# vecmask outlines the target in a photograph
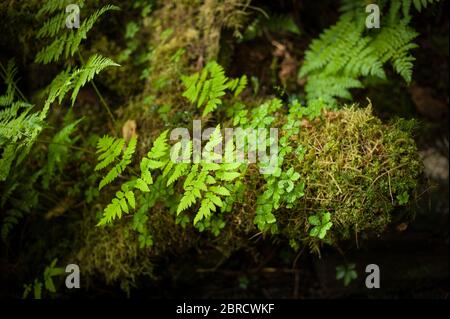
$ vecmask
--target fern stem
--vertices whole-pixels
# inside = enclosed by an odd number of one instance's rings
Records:
[[[103,105],[115,126],[116,123],[115,119],[107,103],[98,89],[93,79],[91,82],[91,83],[94,89],[94,90],[99,98],[102,105]],[[85,65],[85,64],[84,60],[80,52],[78,51],[77,53],[82,64]]]
[[[101,102],[107,111],[113,123],[116,124],[115,118],[114,117],[108,105],[101,94],[93,80],[91,82],[93,87]]]
[[[28,103],[29,103],[28,99],[25,96],[17,86],[15,81],[12,81],[12,83],[15,89],[23,100],[24,101]],[[0,63],[0,67],[3,73],[0,73],[2,77],[3,80],[6,81],[6,76],[7,72],[5,68],[1,62]]]

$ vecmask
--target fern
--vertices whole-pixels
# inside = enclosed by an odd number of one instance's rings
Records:
[[[239,78],[229,80],[228,84],[228,88],[235,93],[234,94],[235,97],[239,95],[246,87],[248,83],[248,80],[246,75],[244,75]]]
[[[89,18],[85,19],[78,29],[75,31],[65,28],[65,19],[61,16],[64,12],[55,16],[46,22],[37,33],[38,38],[44,38],[58,36],[54,41],[37,53],[35,60],[38,63],[48,64],[48,63],[58,61],[63,54],[66,59],[73,56],[78,51],[81,41],[86,38],[87,34],[92,28],[96,21],[106,12],[112,10],[119,10],[118,7],[111,5],[106,5],[100,9],[96,10]],[[55,0],[49,0],[39,12],[38,16],[42,16],[45,13],[53,13],[57,10],[61,10],[64,6],[55,3]]]
[[[32,284],[24,284],[24,290],[23,294],[22,299],[26,299],[33,290],[33,295],[34,299],[41,299],[43,291],[46,291],[52,293],[56,293],[56,288],[53,281],[53,277],[63,275],[65,272],[64,268],[60,267],[55,267],[58,260],[56,257],[47,268],[46,266],[42,276],[42,280],[36,277]]]
[[[41,113],[41,118],[45,118],[51,104],[57,100],[60,104],[68,92],[72,90],[71,98],[72,106],[74,105],[80,89],[88,82],[92,81],[95,76],[96,75],[109,66],[120,66],[110,59],[94,53],[89,59],[85,66],[72,70],[70,66],[65,70],[59,73],[52,81],[48,88],[48,96],[45,102],[43,110]]]
[[[42,39],[49,38],[54,39],[51,43],[40,50],[35,57],[35,62],[46,64],[53,62],[59,61],[63,55],[65,59],[71,57],[78,52],[81,41],[87,37],[87,33],[91,30],[97,20],[105,13],[112,10],[119,10],[117,6],[107,5],[97,10],[86,19],[82,23],[79,28],[75,30],[71,30],[65,27],[65,20],[66,16],[65,7],[68,4],[63,1],[47,0],[39,12],[37,16],[41,18],[45,15],[57,13],[46,21],[37,33],[37,39]],[[92,81],[94,77],[106,68],[112,66],[119,66],[110,59],[97,54],[90,56],[86,64],[81,61],[84,65],[78,68],[69,66],[57,75],[48,87],[48,95],[41,113],[41,119],[45,119],[51,104],[57,100],[61,103],[68,92],[72,90],[71,101],[73,107],[80,89],[88,82]],[[84,3],[84,1],[78,1],[80,8]]]
[[[100,153],[98,160],[100,161],[95,168],[96,171],[100,170],[105,168],[118,158],[118,156],[122,153],[121,159],[107,174],[99,183],[99,191],[106,185],[114,181],[126,168],[131,162],[131,159],[135,151],[137,140],[135,136],[131,138],[128,145],[123,152],[123,147],[125,143],[124,139],[121,138],[117,139],[106,136],[98,140],[97,147],[97,153]]]
[[[68,4],[73,3],[73,2],[66,1],[62,0],[47,0],[41,7],[39,11],[37,13],[37,17],[42,17],[43,15],[55,13],[57,11],[64,10]],[[84,0],[77,0],[76,2],[80,7],[81,8],[84,4]]]
[[[120,191],[116,192],[116,196],[109,205],[104,209],[104,213],[102,217],[97,226],[101,226],[110,223],[117,218],[121,218],[123,213],[129,213],[130,209],[129,208],[130,206],[133,210],[136,206],[134,192],[128,188],[127,184],[123,184]]]
[[[2,193],[0,205],[0,210],[4,210],[8,202],[14,207],[5,211],[5,216],[2,221],[1,237],[5,244],[14,226],[18,224],[20,219],[31,213],[38,203],[39,194],[35,188],[36,180],[42,175],[42,171],[38,171],[30,176],[26,170],[22,169],[19,171],[14,171],[2,188]],[[26,179],[26,183],[20,182]]]
[[[107,67],[112,66],[120,66],[116,63],[110,59],[97,54],[92,55],[84,66],[72,74],[73,88],[71,99],[72,101],[72,105],[74,104],[80,88],[84,86],[87,82],[91,81],[94,77]]]
[[[184,193],[177,208],[177,215],[190,207],[196,203],[197,199],[201,199],[200,207],[194,219],[194,225],[203,220],[209,219],[212,212],[216,211],[218,207],[223,207],[224,203],[222,197],[230,196],[230,192],[226,186],[227,182],[232,182],[241,175],[238,169],[241,163],[223,163],[219,164],[212,162],[219,159],[222,160],[222,156],[213,152],[213,149],[221,142],[220,131],[220,126],[217,126],[214,132],[212,133],[208,142],[205,146],[203,152],[203,160],[198,164],[193,165],[183,184]],[[226,151],[223,158],[234,158],[226,152],[234,152],[234,148],[226,147]]]
[[[169,161],[169,146],[167,143],[167,138],[168,130],[162,133],[154,142],[152,147],[147,156],[142,158],[140,163],[141,173],[140,177],[121,185],[121,191],[116,192],[116,195],[104,210],[103,216],[97,226],[109,224],[116,219],[120,219],[123,213],[129,213],[131,207],[133,210],[136,206],[135,196],[133,191],[134,187],[144,193],[150,193],[150,186],[154,182],[150,171],[163,167]],[[127,148],[123,151],[125,141],[121,138],[117,139],[109,136],[105,136],[97,142],[97,153],[101,153],[98,158],[99,162],[94,170],[100,170],[108,166],[117,159],[122,152],[122,157],[119,163],[115,165],[101,181],[98,188],[101,189],[119,176],[131,162],[131,158],[135,151],[137,140],[136,136],[131,138]]]
[[[20,100],[16,100],[17,93],[14,78],[16,73],[16,69],[12,59],[5,70],[5,74],[2,74],[7,86],[6,94],[0,97],[0,146],[3,150],[0,160],[0,181],[5,181],[10,172],[14,159],[17,165],[26,157],[41,131],[43,130],[44,124],[40,118],[39,112],[32,112],[32,105]]]
[[[194,218],[194,226],[201,221],[207,221],[217,209],[224,206],[224,198],[231,195],[229,188],[233,188],[229,184],[239,178],[241,174],[238,170],[241,165],[240,163],[214,163],[218,160],[222,160],[222,155],[217,154],[213,151],[221,142],[220,126],[217,126],[203,150],[201,163],[192,164],[187,162],[177,162],[172,161],[167,140],[168,131],[164,131],[156,139],[147,155],[140,160],[141,175],[136,179],[127,182],[126,189],[118,192],[110,204],[105,208],[104,213],[99,225],[107,224],[129,212],[129,207],[134,208],[134,202],[127,201],[127,194],[131,197],[133,187],[144,193],[154,192],[152,173],[160,173],[158,180],[164,183],[166,187],[171,187],[184,176],[183,188],[184,192],[179,201],[176,208],[177,215],[191,207],[200,200],[198,210]],[[117,159],[121,152],[122,144],[121,140],[105,136],[97,144],[97,152],[100,153],[99,162],[96,169],[102,169]],[[226,144],[224,158],[233,158],[231,153],[235,152],[233,143]],[[182,158],[187,159],[192,155],[192,145],[190,141],[183,150]],[[112,169],[104,179],[102,186],[109,181],[108,175],[113,171],[115,177],[120,169]],[[172,150],[178,152],[181,148],[181,143],[177,143]],[[131,140],[127,150],[132,149]],[[221,224],[213,223],[215,227]]]
[[[149,185],[153,184],[153,179],[150,170],[152,170],[163,167],[167,162],[167,158],[169,147],[167,143],[167,138],[168,130],[166,130],[157,137],[151,149],[148,153],[147,156],[142,159],[140,163],[141,176],[136,182],[136,188],[137,188],[144,192],[149,192]]]
[[[54,135],[48,149],[47,162],[45,169],[45,173],[43,176],[43,185],[44,189],[48,189],[50,181],[54,176],[54,172],[56,167],[57,167],[61,173],[68,159],[69,153],[68,155],[69,147],[75,143],[77,139],[73,139],[69,136],[75,131],[77,125],[83,120],[79,119],[68,124],[62,129]]]
[[[1,235],[2,241],[6,243],[8,237],[14,226],[18,224],[19,220],[24,216],[23,211],[13,209],[6,212],[6,214],[5,219],[4,217],[3,222],[1,230]]]
[[[401,76],[407,83],[411,83],[414,58],[410,51],[418,46],[412,42],[419,35],[409,26],[411,3],[419,11],[433,1],[415,1],[411,0],[397,1],[380,1],[380,8],[388,8],[388,16],[383,22],[383,26],[378,30],[369,30],[365,28],[365,1],[348,0],[341,3],[341,16],[336,24],[323,32],[318,39],[313,40],[305,54],[304,63],[299,72],[299,77],[307,79],[305,90],[308,102],[320,98],[325,102],[331,105],[336,105],[336,98],[352,100],[350,89],[359,88],[363,86],[361,79],[371,76],[382,79],[386,78],[385,67],[389,63],[395,72]]]
[[[182,76],[182,81],[186,89],[183,94],[191,103],[196,104],[197,108],[204,107],[203,116],[205,116],[215,110],[222,102],[221,97],[225,95],[227,89],[234,92],[235,96],[239,95],[247,85],[247,79],[245,75],[239,79],[230,79],[226,77],[223,69],[217,62],[212,61],[205,66],[201,72],[188,76]]]

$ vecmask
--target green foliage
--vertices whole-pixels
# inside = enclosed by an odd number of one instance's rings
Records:
[[[77,138],[72,139],[70,135],[75,131],[76,127],[83,119],[79,119],[69,123],[65,126],[58,132],[54,135],[50,144],[49,143],[47,158],[47,164],[45,167],[45,172],[43,175],[43,179],[42,181],[44,189],[48,189],[50,181],[54,176],[56,167],[61,174],[68,160],[69,154],[69,148],[79,139]]]
[[[68,92],[72,90],[71,101],[73,106],[80,90],[86,83],[92,81],[94,77],[106,68],[112,66],[120,66],[110,59],[99,54],[95,54],[89,57],[88,61],[84,64],[80,50],[81,40],[86,39],[88,31],[90,31],[100,16],[109,11],[114,10],[120,10],[117,6],[107,5],[97,10],[91,15],[85,19],[78,29],[72,30],[65,26],[65,21],[66,15],[64,2],[52,0],[47,0],[46,4],[42,7],[37,16],[40,18],[47,14],[52,14],[60,10],[62,11],[46,21],[37,33],[37,39],[49,38],[54,39],[52,43],[42,49],[37,54],[35,60],[36,62],[45,64],[60,61],[63,56],[66,60],[78,53],[83,65],[77,68],[69,64],[66,69],[59,73],[47,88],[48,94],[40,119],[44,119],[48,112],[50,105],[57,100],[60,104]],[[78,2],[81,8],[84,1]]]
[[[131,189],[133,187],[144,193],[154,192],[152,175],[160,171],[158,187],[172,188],[180,178],[185,177],[182,186],[184,191],[176,207],[176,215],[180,214],[200,201],[197,212],[194,218],[194,224],[201,229],[210,227],[215,234],[225,225],[216,219],[212,220],[212,213],[224,206],[224,198],[230,195],[231,182],[235,181],[240,175],[239,169],[240,163],[231,163],[224,160],[235,156],[235,149],[232,143],[226,144],[224,155],[215,153],[214,150],[222,141],[220,126],[217,126],[204,147],[201,161],[193,164],[189,161],[192,155],[192,142],[187,143],[183,150],[181,141],[175,144],[170,153],[167,138],[168,131],[164,131],[156,138],[150,151],[140,161],[141,175],[137,179],[130,181],[122,191],[117,192],[115,197],[105,209],[104,215],[99,224],[102,225],[110,223],[116,218],[121,218],[123,212],[129,213],[128,205],[135,209],[134,195]],[[101,162],[97,165],[97,169],[104,168],[119,156],[123,144],[120,140],[105,136],[98,143],[97,147]],[[146,218],[144,212],[152,206],[145,202],[146,210],[139,210],[133,226],[140,234],[140,241],[142,247],[151,245],[151,238],[145,229],[144,225]],[[181,153],[181,162],[176,156]],[[160,185],[163,179],[166,185]],[[218,160],[224,161],[220,163],[214,163]]]
[[[114,162],[118,160],[119,155],[122,154],[120,161],[103,177],[99,184],[99,190],[119,177],[119,175],[123,173],[132,160],[132,157],[135,151],[137,142],[137,137],[133,136],[130,140],[127,147],[124,150],[125,140],[121,138],[115,138],[107,136],[103,136],[97,143],[97,153],[99,153],[98,160],[99,162],[94,169],[97,171],[105,168]],[[116,192],[115,199],[114,197],[104,210],[103,216],[97,226],[104,225],[110,223],[117,218],[121,218],[122,213],[129,213],[129,206],[133,209],[136,207],[134,194],[127,183],[121,184],[121,190]]]
[[[106,5],[96,11],[82,22],[79,28],[74,31],[65,27],[65,19],[66,15],[65,10],[46,21],[37,34],[38,39],[41,38],[53,38],[57,35],[56,39],[37,53],[35,61],[38,63],[42,63],[46,64],[58,61],[63,54],[65,59],[71,57],[79,50],[79,46],[82,40],[86,38],[88,33],[99,18],[101,16],[108,11],[120,9],[116,6],[110,5]],[[41,17],[45,14],[50,14],[55,12],[58,10],[62,10],[66,7],[61,5],[62,1],[52,0],[48,0],[47,2],[38,13],[38,17]]]
[[[353,280],[357,278],[357,273],[355,269],[355,264],[352,263],[350,264],[336,266],[336,279],[339,280],[343,280],[344,286],[348,286]]]
[[[184,193],[177,208],[177,215],[197,202],[197,199],[201,199],[201,203],[194,220],[194,225],[203,220],[208,220],[213,212],[217,211],[217,207],[223,207],[223,197],[231,195],[226,185],[240,176],[238,169],[241,163],[232,163],[222,162],[222,156],[213,151],[215,147],[221,143],[220,126],[217,126],[204,148],[202,161],[198,164],[193,164],[183,184]],[[234,150],[232,143],[228,143],[225,147],[224,159],[232,158]],[[212,161],[221,160],[221,163],[216,163]]]
[[[55,293],[56,291],[55,285],[53,279],[53,277],[61,275],[65,273],[64,269],[59,267],[55,267],[58,259],[54,259],[49,266],[46,267],[44,271],[42,280],[37,277],[32,283],[24,285],[24,291],[21,299],[25,299],[31,294],[29,293],[33,292],[33,299],[42,299],[43,288],[50,293]]]
[[[138,20],[137,16],[147,16],[154,1],[142,0],[123,5],[142,11],[127,12],[113,20],[111,30],[100,30],[90,42],[82,42],[101,16],[117,7],[106,6],[89,15],[90,3],[83,7],[82,28],[70,30],[65,27],[65,0],[44,2],[38,16],[43,26],[35,32],[38,41],[30,44],[30,52],[39,51],[35,61],[46,65],[35,66],[38,72],[61,70],[41,96],[29,95],[42,104],[33,109],[16,87],[13,64],[1,71],[7,82],[6,94],[0,97],[0,158],[2,240],[17,239],[23,233],[13,230],[20,220],[27,218],[27,229],[42,229],[52,212],[62,207],[65,215],[53,223],[56,227],[32,244],[33,258],[52,240],[67,230],[68,239],[49,247],[48,256],[57,248],[83,264],[83,273],[112,287],[117,279],[127,292],[144,275],[151,273],[152,262],[164,256],[177,256],[197,250],[209,257],[228,255],[237,249],[247,250],[258,236],[284,243],[288,242],[297,250],[309,246],[317,252],[322,244],[335,244],[342,239],[362,238],[359,232],[380,234],[389,222],[393,207],[411,202],[419,171],[417,151],[409,133],[396,124],[383,125],[368,110],[350,109],[331,111],[329,104],[339,98],[351,98],[350,89],[363,87],[366,77],[384,78],[389,64],[405,79],[410,78],[410,52],[415,34],[407,25],[408,1],[399,6],[389,5],[393,20],[382,30],[364,30],[348,8],[343,13],[337,24],[310,46],[302,71],[307,80],[308,108],[290,98],[289,104],[279,99],[263,99],[268,86],[264,78],[228,78],[220,65],[212,61],[194,75],[195,63],[210,55],[211,39],[223,34],[218,26],[234,20],[232,1],[217,4],[211,12],[207,1],[198,11],[197,3],[157,4],[154,16]],[[278,128],[278,139],[269,137],[265,149],[277,143],[279,152],[258,163],[238,163],[233,161],[237,152],[233,143],[223,143],[220,128],[235,126],[248,130]],[[98,92],[92,80],[106,69],[110,72],[102,86],[107,88],[115,102],[117,118],[136,120],[139,138],[118,138],[119,121],[107,123],[98,115],[89,90],[82,89],[90,82]],[[196,154],[193,141],[170,142],[168,129],[195,118],[194,108],[201,109],[203,121],[216,127],[209,139],[202,142],[203,154]],[[282,32],[291,38],[300,31],[293,19],[287,16],[258,17],[250,26],[256,28],[253,36]],[[114,60],[138,68],[138,77],[126,68],[123,76],[148,81],[142,94],[120,94],[110,82],[118,82]],[[25,287],[24,297],[32,295],[39,298],[55,292],[57,270],[55,262],[44,270],[44,275]],[[177,18],[186,13],[186,24],[181,18],[182,27],[171,25],[171,8],[177,8]],[[90,107],[72,109],[62,122],[66,106],[94,104]],[[256,152],[255,145],[246,140],[245,153]],[[409,1],[409,7],[424,8],[423,2]],[[250,80],[255,95],[243,93]],[[74,118],[73,114],[86,114],[87,122]],[[399,15],[404,24],[398,24],[401,35],[394,32]],[[47,118],[51,105],[62,104]],[[34,148],[40,134],[48,138]],[[213,27],[203,21],[205,17],[214,20]],[[272,166],[274,171],[265,175],[262,170]],[[98,139],[107,129],[114,133]],[[187,15],[193,12],[201,16],[192,19]],[[247,7],[235,2],[242,12]],[[102,56],[112,51],[113,59]],[[226,62],[229,52],[221,52]],[[120,35],[111,42],[110,34]],[[26,84],[31,95],[35,88]],[[91,154],[97,141],[97,154]],[[187,101],[180,103],[181,93]],[[28,78],[34,83],[34,72]]]
[[[39,194],[35,187],[38,178],[42,175],[42,171],[35,172],[31,176],[23,169],[16,171],[15,170],[2,186],[2,194],[0,204],[0,209],[5,211],[5,215],[2,221],[1,234],[2,240],[6,243],[9,236],[14,226],[19,223],[20,219],[29,214],[37,207]],[[12,204],[10,209],[6,208],[7,204]],[[21,181],[26,180],[26,183]]]
[[[309,235],[312,237],[317,237],[320,239],[324,239],[326,235],[328,230],[332,227],[333,223],[329,220],[331,220],[331,214],[328,212],[325,213],[312,215],[308,217],[308,221],[310,225],[315,226],[310,230]]]
[[[98,161],[100,161],[95,168],[96,171],[106,168],[108,166],[117,159],[122,152],[122,156],[120,160],[107,174],[99,183],[99,189],[100,191],[103,187],[112,182],[122,173],[131,162],[131,159],[134,153],[136,148],[137,138],[136,136],[132,137],[129,142],[127,147],[123,150],[125,140],[121,138],[116,139],[108,136],[104,136],[103,138],[99,139],[97,146],[97,153],[101,155],[98,156]]]
[[[122,217],[122,213],[129,213],[129,206],[133,209],[136,207],[135,196],[132,190],[129,190],[128,184],[122,184],[120,191],[116,192],[115,198],[113,198],[111,203],[104,209],[104,213],[102,217],[97,226],[105,225],[112,222],[116,218],[120,219]]]
[[[205,66],[201,72],[188,76],[182,76],[182,81],[186,89],[183,94],[190,102],[195,104],[199,108],[204,106],[203,116],[205,116],[216,109],[216,108],[223,103],[221,97],[225,95],[227,89],[234,93],[235,96],[239,95],[247,85],[247,79],[245,75],[238,79],[230,79],[226,77],[223,69],[217,62],[212,61]]]
[[[141,177],[137,179],[135,187],[139,189],[143,192],[150,192],[149,185],[153,184],[153,179],[150,171],[159,168],[161,168],[167,164],[168,160],[168,154],[169,146],[167,142],[168,129],[162,133],[156,138],[150,151],[148,152],[147,157],[143,157],[140,163]]]
[[[120,66],[114,62],[110,59],[97,54],[90,56],[90,57],[85,65],[81,68],[73,72],[69,81],[72,85],[73,89],[71,98],[72,102],[72,106],[74,104],[79,91],[86,83],[91,81],[94,77],[107,67],[112,66]]]
[[[2,240],[6,243],[8,236],[13,228],[14,226],[18,224],[20,219],[23,218],[23,212],[19,210],[13,210],[6,211],[6,215],[2,222],[1,234]]]
[[[407,193],[406,191],[402,193],[397,195],[397,198],[396,196],[399,205],[403,205],[407,204],[409,200],[409,196],[408,191]]]
[[[409,11],[412,2],[419,11],[429,3],[435,1],[414,1],[410,0],[400,1],[390,1],[388,6],[386,1],[382,1],[381,8],[387,7],[388,15],[385,19],[382,13],[381,29],[367,29],[365,25],[366,13],[364,9],[366,2],[352,0],[343,2],[341,9],[341,16],[336,24],[323,32],[318,39],[313,40],[305,55],[305,61],[299,72],[299,78],[307,78],[307,83],[305,89],[308,101],[321,98],[324,102],[332,105],[336,105],[336,98],[351,99],[350,89],[359,88],[365,86],[360,80],[369,77],[375,77],[386,80],[385,65],[390,64],[395,72],[401,76],[407,83],[411,83],[414,58],[410,51],[418,46],[412,42],[419,35],[409,25],[411,18]]]
[[[16,165],[23,161],[28,153],[29,153],[39,134],[44,129],[44,124],[41,119],[39,112],[32,112],[33,106],[21,100],[16,100],[18,93],[16,89],[16,85],[14,79],[17,71],[13,61],[10,61],[5,69],[2,65],[2,76],[5,80],[7,87],[6,93],[0,97],[0,146],[3,150],[0,160],[0,181],[5,181],[9,174],[14,160],[16,160]]]

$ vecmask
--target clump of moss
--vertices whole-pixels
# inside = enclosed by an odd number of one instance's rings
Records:
[[[78,263],[82,269],[84,278],[89,287],[92,278],[101,279],[108,284],[113,284],[120,283],[121,288],[128,293],[131,287],[136,286],[136,280],[140,277],[153,277],[153,264],[144,251],[139,248],[139,244],[134,235],[130,233],[124,223],[116,225],[113,227],[103,228],[95,227],[95,214],[85,214],[79,234],[77,245],[79,248],[74,254],[72,259]]]
[[[386,125],[373,115],[370,106],[364,109],[351,107],[336,111],[325,112],[322,117],[310,122],[304,120],[297,142],[304,147],[304,152],[294,165],[306,184],[304,196],[294,209],[277,213],[277,217],[284,226],[282,231],[287,237],[296,241],[305,241],[309,243],[317,243],[317,239],[309,236],[308,232],[311,227],[307,218],[313,214],[330,213],[333,226],[330,231],[329,242],[357,237],[360,232],[369,231],[379,234],[384,230],[391,220],[391,214],[395,207],[406,204],[412,196],[422,169],[415,143],[411,134],[412,126],[404,121],[396,121]]]

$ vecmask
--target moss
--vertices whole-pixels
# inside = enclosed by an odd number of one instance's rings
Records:
[[[118,282],[125,291],[129,291],[130,286],[135,286],[137,278],[144,276],[148,278],[153,276],[153,263],[143,252],[139,247],[137,240],[133,240],[134,235],[130,233],[124,223],[115,225],[115,227],[101,228],[95,226],[96,222],[95,218],[91,218],[96,214],[85,214],[76,246],[81,247],[74,252],[72,259],[81,265],[85,281],[89,287],[92,278],[100,279],[109,284],[114,284]]]
[[[322,118],[312,122],[304,121],[298,139],[299,144],[304,145],[304,156],[292,162],[306,184],[305,195],[293,210],[278,212],[277,217],[284,226],[282,232],[291,239],[310,243],[315,240],[308,236],[309,225],[307,219],[312,213],[331,212],[333,226],[330,232],[330,242],[357,237],[360,232],[371,232],[379,234],[389,225],[392,211],[402,203],[397,199],[405,193],[412,198],[422,168],[410,129],[404,126],[404,122],[394,122],[388,125],[382,124],[380,120],[372,114],[371,107],[360,109],[352,107],[324,113]]]

